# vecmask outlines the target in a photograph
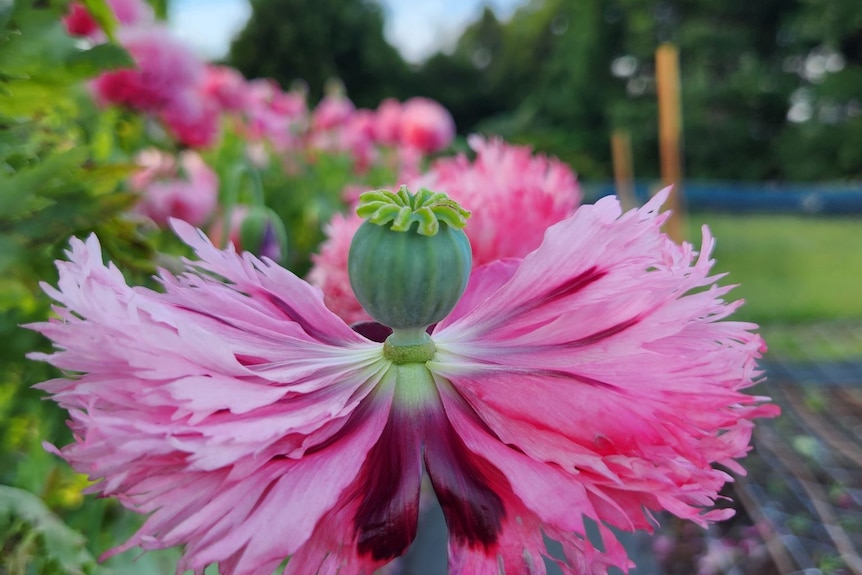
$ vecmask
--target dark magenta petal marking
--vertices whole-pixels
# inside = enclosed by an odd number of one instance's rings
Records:
[[[585,337],[567,343],[565,347],[580,347],[594,344],[602,340],[613,336],[624,331],[640,322],[640,316],[631,318],[620,323]]]
[[[606,271],[599,270],[597,266],[593,266],[575,277],[548,291],[536,301],[540,305],[545,305],[574,294],[578,292],[607,275]]]
[[[392,334],[392,328],[386,326],[377,322],[368,320],[354,323],[350,326],[352,330],[372,341],[382,343]],[[430,325],[426,330],[430,335],[437,323]]]
[[[362,492],[357,494],[361,501],[354,522],[357,534],[357,548],[360,554],[370,554],[374,560],[388,560],[403,554],[415,537],[417,528],[420,486],[422,471],[420,452],[422,422],[411,419],[410,415],[394,408],[378,441],[372,449],[362,468],[357,486]]]
[[[317,328],[313,325],[302,315],[294,309],[295,308],[282,299],[270,293],[264,293],[265,297],[289,319],[299,325],[302,330],[312,337],[322,342],[333,343],[336,341],[327,333]]]
[[[355,323],[350,326],[354,331],[374,342],[383,343],[386,339],[392,333],[392,329],[377,322],[373,321],[364,321]]]
[[[426,434],[425,458],[426,468],[443,511],[451,538],[471,548],[483,547],[486,552],[497,543],[506,507],[498,493],[506,493],[511,491],[508,481],[500,471],[484,458],[469,451],[444,415],[440,412]]]

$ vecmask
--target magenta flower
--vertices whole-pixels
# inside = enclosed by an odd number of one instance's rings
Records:
[[[220,124],[221,120],[220,107],[216,100],[201,90],[188,90],[177,94],[161,111],[160,118],[176,140],[184,145],[195,148],[206,148],[215,144],[220,136]]]
[[[90,490],[150,516],[137,534],[109,555],[137,546],[147,549],[184,545],[178,572],[218,563],[220,574],[268,575],[289,556],[285,574],[368,574],[403,553],[416,534],[421,476],[427,472],[448,523],[451,574],[544,573],[545,537],[559,542],[563,554],[552,558],[567,574],[604,573],[613,565],[625,571],[632,565],[611,530],[653,529],[653,512],[664,510],[702,524],[727,517],[732,511],[710,509],[729,475],[713,464],[742,472],[736,459],[746,454],[754,418],[776,415],[776,407],[742,392],[760,376],[755,362],[764,346],[753,325],[723,320],[739,305],[722,300],[730,288],[717,286],[709,254],[713,240],[706,231],[700,255],[689,245],[677,246],[660,231],[662,194],[642,209],[621,214],[615,199],[600,200],[550,228],[542,244],[522,260],[510,259],[477,269],[454,311],[434,307],[444,299],[454,306],[452,277],[463,287],[470,265],[451,204],[433,197],[437,219],[413,210],[427,236],[368,224],[356,251],[396,275],[357,271],[372,313],[398,324],[385,344],[362,337],[323,305],[322,293],[272,262],[214,248],[203,234],[176,222],[177,233],[198,253],[182,276],[161,272],[162,292],[127,285],[118,269],[103,264],[98,239],[73,240],[57,288],[43,286],[56,303],[57,318],[31,327],[55,342],[54,354],[32,354],[70,374],[38,385],[69,411],[76,441],[56,452],[97,482]],[[397,234],[428,249],[367,251],[381,237]],[[417,301],[398,280],[422,276],[431,292]],[[451,261],[442,277],[409,263]],[[601,549],[586,534],[585,519],[597,523]],[[453,259],[436,248],[451,243],[459,255]],[[428,334],[419,325],[447,314]]]
[[[445,192],[473,213],[468,232],[473,250],[474,265],[480,265],[506,257],[523,257],[540,245],[546,229],[570,215],[580,203],[581,193],[576,176],[569,166],[555,158],[533,153],[529,146],[512,145],[498,138],[486,139],[478,135],[471,135],[467,141],[476,155],[473,162],[463,154],[436,159],[425,174],[407,183],[411,187],[424,187]]]
[[[400,140],[403,145],[416,149],[426,154],[439,151],[451,144],[455,134],[455,125],[451,114],[441,105],[436,101],[420,97],[408,99],[402,106],[400,112]]]
[[[271,143],[277,151],[283,152],[300,147],[300,134],[306,130],[309,121],[307,106],[304,94],[300,92],[282,92],[275,81],[263,79],[247,82],[246,107],[244,111],[246,122],[245,130],[248,139],[255,143],[265,140]]]
[[[118,70],[104,73],[94,80],[92,84],[97,100],[104,104],[121,105],[148,112],[158,112],[190,90],[196,90],[203,78],[205,67],[184,44],[172,36],[167,29],[157,26],[122,28],[118,34],[120,42],[129,52],[135,62],[136,68]]]
[[[207,65],[202,87],[203,93],[214,100],[224,112],[242,112],[248,104],[248,95],[249,91],[244,77],[235,69],[227,66]]]
[[[87,9],[81,2],[75,0],[69,4],[69,11],[63,18],[63,22],[69,34],[77,36],[86,36],[92,39],[103,39],[103,34],[98,24]],[[107,0],[108,5],[121,26],[127,26],[150,23],[155,19],[152,9],[144,0]]]
[[[139,155],[138,161],[143,169],[129,179],[133,190],[138,192],[141,198],[136,208],[138,212],[153,220],[158,226],[166,227],[170,218],[177,218],[198,226],[207,222],[217,208],[219,182],[217,174],[210,168],[196,152],[189,150],[180,153],[178,168],[168,155],[155,150],[147,150]]]
[[[374,136],[376,141],[381,144],[389,146],[396,146],[400,141],[401,133],[401,103],[397,100],[393,98],[387,98],[382,101],[375,112],[374,123]]]
[[[355,106],[349,98],[340,93],[326,95],[318,104],[312,113],[312,130],[316,132],[331,130],[343,126],[356,111]]]

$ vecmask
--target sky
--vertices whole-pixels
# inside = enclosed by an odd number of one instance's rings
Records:
[[[490,5],[500,18],[507,19],[524,0],[380,0],[386,16],[385,35],[388,41],[399,49],[405,59],[411,62],[418,63],[437,51],[453,44],[465,27],[479,16],[484,5]],[[170,15],[171,26],[176,34],[191,45],[199,55],[209,59],[218,58],[226,54],[231,38],[242,29],[251,12],[248,0],[172,0]]]

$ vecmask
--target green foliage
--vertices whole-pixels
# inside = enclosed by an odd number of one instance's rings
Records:
[[[15,575],[36,572],[75,575],[82,575],[93,572],[95,561],[85,548],[82,535],[71,529],[49,510],[39,498],[24,490],[0,485],[0,573]]]
[[[130,166],[107,161],[108,157],[95,153],[90,136],[98,131],[81,123],[82,117],[93,117],[88,97],[83,93],[83,82],[100,72],[131,63],[127,52],[112,44],[83,49],[63,31],[58,11],[37,2],[22,0],[0,13],[0,158],[0,340],[0,366],[0,483],[8,484],[0,492],[0,573],[55,574],[94,573],[92,557],[82,548],[84,533],[95,537],[109,506],[98,502],[82,513],[75,510],[82,502],[81,490],[87,483],[41,446],[44,439],[61,445],[71,440],[62,410],[42,400],[42,394],[28,385],[55,377],[52,367],[25,359],[25,353],[46,347],[40,335],[19,326],[48,318],[49,304],[37,284],[56,279],[53,261],[61,256],[70,235],[84,236],[97,231],[110,257],[141,276],[152,272],[151,249],[124,215],[134,198],[119,190],[120,183],[130,172]],[[81,533],[63,525],[65,519],[79,526]],[[36,496],[13,488],[25,489]]]
[[[360,0],[345,3],[280,0],[257,0],[251,22],[234,45],[231,58],[248,76],[272,76],[284,83],[303,78],[311,84],[313,100],[319,96],[326,78],[340,76],[357,102],[370,107],[384,96],[422,95],[436,99],[451,111],[461,134],[477,131],[499,134],[511,141],[530,143],[571,163],[584,179],[611,177],[610,132],[617,127],[629,130],[638,177],[655,177],[659,173],[655,52],[660,43],[673,42],[680,50],[685,166],[686,176],[712,179],[805,180],[861,177],[862,161],[857,151],[862,140],[862,106],[857,95],[862,73],[862,13],[854,0],[817,0],[714,3],[708,0],[535,0],[523,4],[509,21],[500,21],[488,7],[460,37],[452,53],[438,53],[410,73],[394,60],[380,33],[379,11]],[[834,53],[827,72],[813,76],[804,67]],[[788,121],[788,112],[801,99],[809,111],[803,121]],[[372,45],[378,50],[377,56],[366,55]]]
[[[737,314],[738,318],[763,323],[783,323],[849,319],[862,320],[862,251],[858,250],[859,222],[851,218],[830,219],[789,216],[738,216],[714,214],[693,214],[690,219],[689,238],[698,238],[700,225],[707,223],[717,240],[714,256],[717,272],[728,272],[727,283],[740,285],[730,294],[735,298],[743,298],[746,303]]]

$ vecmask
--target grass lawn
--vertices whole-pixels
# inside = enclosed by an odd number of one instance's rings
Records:
[[[690,241],[700,237],[700,226],[707,223],[717,240],[714,254],[716,271],[729,273],[723,282],[740,285],[730,295],[747,301],[735,317],[760,323],[771,353],[804,358],[862,357],[862,297],[862,218],[821,218],[796,216],[738,215],[711,213],[688,214],[687,227]]]
[[[717,240],[714,254],[716,271],[729,272],[725,282],[741,285],[732,294],[747,300],[737,317],[764,323],[793,323],[838,320],[862,320],[862,218],[819,218],[788,216],[737,215],[702,213],[688,214],[688,237],[693,240],[699,238],[701,225],[708,224]]]

